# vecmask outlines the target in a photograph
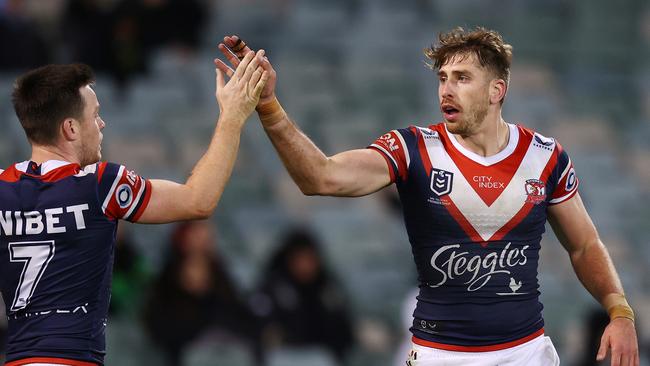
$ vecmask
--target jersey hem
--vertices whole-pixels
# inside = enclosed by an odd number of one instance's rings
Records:
[[[412,337],[412,342],[418,345],[426,347],[440,349],[449,351],[470,352],[483,352],[503,350],[517,346],[527,342],[544,334],[544,328],[542,328],[537,331],[525,337],[509,342],[491,345],[481,346],[467,346],[446,344],[424,340],[415,336]]]

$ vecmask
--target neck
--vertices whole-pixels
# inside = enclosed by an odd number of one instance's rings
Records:
[[[65,161],[73,163],[80,163],[79,159],[76,158],[75,154],[60,148],[56,146],[50,146],[36,145],[32,144],[32,154],[30,160],[40,165],[44,162],[50,160],[58,160]]]
[[[496,154],[503,150],[508,145],[509,137],[509,129],[508,125],[503,119],[500,112],[492,114],[489,113],[477,129],[470,134],[466,135],[454,135],[459,143],[464,147],[477,154],[484,157],[488,157]]]

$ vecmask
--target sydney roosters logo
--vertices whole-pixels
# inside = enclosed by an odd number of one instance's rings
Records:
[[[457,251],[456,249],[460,248],[460,244],[447,245],[440,248],[433,254],[430,263],[434,270],[440,275],[441,279],[436,283],[429,283],[429,286],[435,288],[445,285],[449,281],[464,276],[470,277],[463,283],[467,285],[467,291],[476,291],[482,288],[496,275],[504,275],[508,277],[513,281],[510,269],[516,266],[524,266],[528,260],[526,252],[530,245],[526,245],[520,248],[516,247],[512,247],[510,242],[499,252],[493,252],[484,256],[478,255],[470,256],[469,252],[465,251]],[[518,288],[514,289],[510,285],[514,294]],[[515,284],[521,286],[520,282]]]
[[[540,180],[536,179],[527,179],[525,185],[525,189],[527,196],[526,202],[536,205],[542,202],[546,199],[545,186],[544,182]]]

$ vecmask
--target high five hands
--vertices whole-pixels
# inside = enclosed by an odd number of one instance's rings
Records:
[[[217,69],[229,76],[235,75],[237,71],[232,68],[240,69],[238,68],[245,60],[246,56],[253,51],[247,44],[236,35],[224,37],[223,42],[218,44],[218,48],[229,62],[230,66],[218,59],[214,61]],[[267,57],[263,57],[260,63],[261,68],[268,74],[268,79],[260,94],[259,103],[261,105],[273,101],[275,97],[276,73],[269,61]]]
[[[264,50],[260,50],[256,53],[250,50],[243,51],[241,61],[237,58],[236,70],[230,68],[224,69],[225,64],[219,59],[214,60],[216,68],[216,96],[220,110],[220,115],[224,118],[235,120],[243,125],[244,122],[253,111],[259,102],[260,96],[266,88],[271,74],[260,65],[264,62]],[[225,81],[224,72],[231,79],[227,82]]]

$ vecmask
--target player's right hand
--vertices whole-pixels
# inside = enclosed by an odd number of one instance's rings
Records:
[[[219,43],[218,47],[224,56],[228,61],[232,67],[229,66],[219,59],[215,61],[216,66],[223,72],[230,76],[234,74],[233,67],[238,67],[238,66],[246,54],[253,50],[242,40],[236,35],[225,36],[222,43]],[[275,88],[277,77],[276,72],[266,56],[260,65],[269,73],[269,79],[260,96],[259,104],[262,105],[275,99]]]
[[[226,73],[230,80],[225,83],[225,75],[217,63],[218,59],[214,60],[216,66],[216,97],[220,110],[220,119],[236,121],[241,126],[254,110],[258,103],[262,92],[269,79],[269,72],[259,65],[263,60],[265,50],[260,50],[256,53],[251,51],[247,52],[235,70],[231,73]]]

